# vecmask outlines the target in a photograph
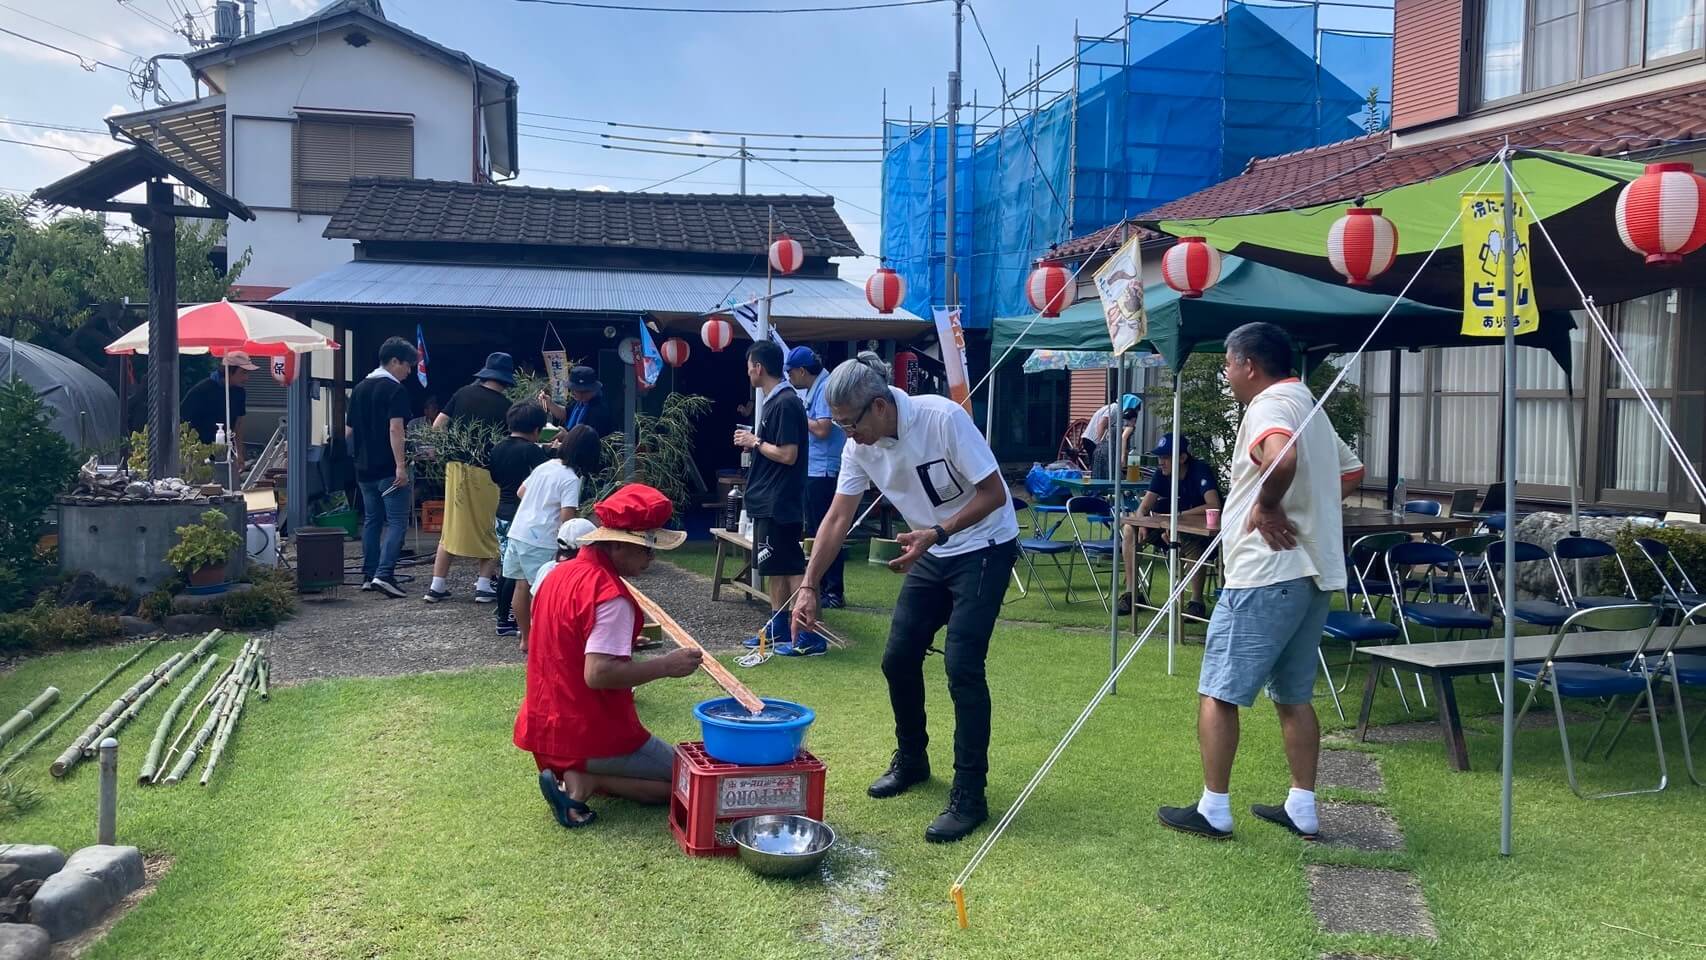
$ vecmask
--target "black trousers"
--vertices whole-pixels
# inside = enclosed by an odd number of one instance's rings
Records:
[[[897,747],[904,755],[925,756],[928,743],[923,662],[934,635],[945,626],[944,660],[948,686],[955,710],[954,767],[957,782],[980,790],[986,783],[991,722],[991,700],[986,679],[985,663],[990,639],[1017,555],[1014,541],[947,558],[925,555],[908,573],[901,587],[882,664],[895,717]]]
[[[838,478],[834,476],[810,476],[805,480],[805,536],[813,537],[833,502]],[[820,596],[834,596],[845,599],[844,580],[845,552],[838,552],[818,585]]]

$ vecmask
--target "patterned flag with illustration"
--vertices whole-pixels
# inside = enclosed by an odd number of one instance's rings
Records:
[[[421,325],[417,324],[417,345],[418,357],[416,375],[418,380],[422,387],[428,387],[428,352],[424,337],[424,332]]]
[[[639,320],[639,353],[636,357],[635,373],[637,380],[647,388],[655,386],[663,365],[663,359],[644,320]]]
[[[1147,335],[1148,317],[1145,309],[1139,238],[1134,235],[1094,275],[1095,286],[1100,297],[1114,355],[1118,356],[1133,347]]]

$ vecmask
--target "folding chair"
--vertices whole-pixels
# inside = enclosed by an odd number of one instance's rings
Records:
[[[1490,577],[1486,562],[1486,553],[1489,547],[1501,539],[1491,535],[1469,535],[1446,540],[1442,545],[1457,554],[1456,575],[1439,578],[1431,569],[1423,584],[1433,597],[1461,597],[1468,607],[1479,610],[1474,597],[1488,595],[1490,588]]]
[[[1376,617],[1363,573],[1380,561],[1382,554],[1396,544],[1408,542],[1407,534],[1396,532],[1364,536],[1353,542],[1349,552],[1347,586],[1345,592],[1346,610],[1329,612],[1323,631],[1324,638],[1346,643],[1349,649],[1343,682],[1335,682],[1323,649],[1318,649],[1318,656],[1331,698],[1341,720],[1346,719],[1339,696],[1348,683],[1357,644],[1382,645],[1401,638],[1399,626]],[[1395,668],[1392,675],[1407,713],[1410,709],[1400,677]],[[1360,598],[1364,613],[1356,613],[1353,596]]]
[[[1098,576],[1098,559],[1107,564],[1110,570],[1117,543],[1112,535],[1115,513],[1107,500],[1096,496],[1074,496],[1067,501],[1065,515],[1071,534],[1071,545],[1085,561],[1100,599],[1105,609],[1112,609],[1108,595],[1102,588]],[[1107,524],[1111,533],[1107,539],[1094,539],[1088,536],[1096,524]],[[1072,596],[1072,564],[1068,564],[1066,602],[1076,602]],[[1083,518],[1083,529],[1079,527]]]
[[[1036,573],[1036,559],[1040,557],[1048,559],[1061,576],[1066,589],[1070,592],[1070,569],[1061,566],[1060,557],[1064,554],[1070,558],[1074,546],[1070,541],[1056,540],[1051,537],[1034,535],[1028,538],[1021,538],[1019,542],[1020,556],[1024,562],[1027,570],[1024,580],[1019,583],[1021,594],[1025,594],[1029,586],[1035,581],[1051,610],[1058,609],[1045,585],[1038,580]],[[1016,512],[1029,510],[1034,521],[1037,508],[1018,498],[1013,498]],[[1033,534],[1037,530],[1033,523]]]
[[[1706,595],[1701,594],[1666,544],[1653,538],[1637,538],[1635,542],[1658,576],[1663,586],[1663,592],[1651,600],[1665,610],[1686,610],[1697,606],[1706,601]],[[1675,583],[1665,572],[1666,561],[1676,579]]]
[[[1383,566],[1386,552],[1393,546],[1409,542],[1409,535],[1401,531],[1365,536],[1354,542],[1346,557],[1347,569],[1347,609],[1352,598],[1361,598],[1370,617],[1378,617],[1379,603],[1394,596],[1394,586]]]
[[[1405,643],[1413,643],[1407,627],[1412,623],[1438,631],[1444,630],[1449,640],[1462,630],[1491,631],[1492,619],[1476,610],[1454,602],[1405,600],[1401,589],[1394,592],[1393,598],[1398,621]],[[1459,554],[1442,545],[1424,542],[1408,542],[1395,545],[1386,552],[1384,561],[1389,583],[1404,584],[1402,572],[1411,567],[1448,567],[1459,562]],[[1426,692],[1419,674],[1416,680],[1423,707],[1427,706]]]
[[[1633,585],[1627,567],[1613,545],[1601,540],[1579,536],[1567,536],[1555,542],[1552,553],[1552,564],[1555,576],[1561,588],[1561,600],[1567,606],[1579,609],[1606,606],[1624,605],[1637,602]],[[1572,586],[1571,579],[1566,573],[1565,562],[1601,560],[1614,557],[1625,590],[1619,595],[1579,595]]]
[[[1405,513],[1437,517],[1441,516],[1442,510],[1441,504],[1437,501],[1425,499],[1406,500],[1403,507]]]
[[[1699,778],[1692,758],[1691,739],[1699,734],[1702,724],[1697,722],[1691,731],[1688,725],[1681,686],[1706,687],[1706,654],[1677,654],[1674,649],[1689,625],[1695,622],[1706,622],[1706,604],[1701,604],[1687,611],[1663,651],[1655,655],[1641,654],[1628,664],[1631,671],[1642,671],[1649,679],[1669,681],[1672,690],[1685,764],[1690,780],[1697,786],[1706,786]],[[1607,745],[1604,758],[1608,759],[1633,718],[1639,704],[1638,700],[1631,704],[1616,733]]]
[[[1505,561],[1506,543],[1501,538],[1487,548],[1486,561],[1490,576],[1493,599],[1502,617],[1514,616],[1519,622],[1552,628],[1560,627],[1576,612],[1575,608],[1556,601],[1542,599],[1520,600],[1510,603],[1501,590],[1502,576],[1501,569]],[[1546,551],[1533,543],[1518,541],[1515,545],[1514,562],[1518,565],[1544,561],[1554,581],[1555,595],[1562,596],[1564,589]]]
[[[1514,720],[1517,729],[1542,688],[1552,695],[1568,784],[1577,797],[1591,799],[1659,792],[1666,787],[1668,779],[1664,750],[1649,676],[1645,670],[1631,670],[1597,664],[1555,661],[1556,654],[1565,637],[1574,630],[1649,630],[1648,637],[1657,625],[1658,609],[1643,603],[1575,610],[1560,626],[1544,661],[1516,665],[1514,676],[1531,688]],[[1647,704],[1660,773],[1656,787],[1585,795],[1576,778],[1563,705],[1563,699],[1610,699],[1583,754],[1585,760],[1609,716],[1616,697],[1628,694],[1637,695],[1637,707],[1643,698]]]

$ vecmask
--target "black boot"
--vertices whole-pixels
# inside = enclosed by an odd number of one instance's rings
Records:
[[[873,798],[882,799],[899,795],[915,785],[926,781],[931,777],[928,756],[908,756],[897,750],[893,755],[887,771],[870,785],[867,792]]]
[[[988,810],[983,786],[962,785],[958,780],[950,790],[947,808],[925,830],[925,838],[928,842],[941,843],[955,842],[965,837],[988,819]]]

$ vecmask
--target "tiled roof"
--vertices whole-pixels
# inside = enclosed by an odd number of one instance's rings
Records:
[[[1242,175],[1140,214],[1134,222],[1226,216],[1348,200],[1423,181],[1490,157],[1508,138],[1513,146],[1610,157],[1657,148],[1671,142],[1706,138],[1706,83],[1699,83],[1613,102],[1586,113],[1572,112],[1428,143],[1391,149],[1391,133],[1381,132],[1306,150],[1252,161]],[[1114,226],[1064,243],[1050,255],[1064,259],[1086,255]]]
[[[768,211],[773,208],[778,233],[787,232],[801,244],[806,257],[854,256],[863,252],[834,207],[832,197],[799,195],[671,194],[568,190],[398,178],[356,178],[324,232],[325,237],[373,241],[530,245],[726,254],[764,254],[768,245]]]

